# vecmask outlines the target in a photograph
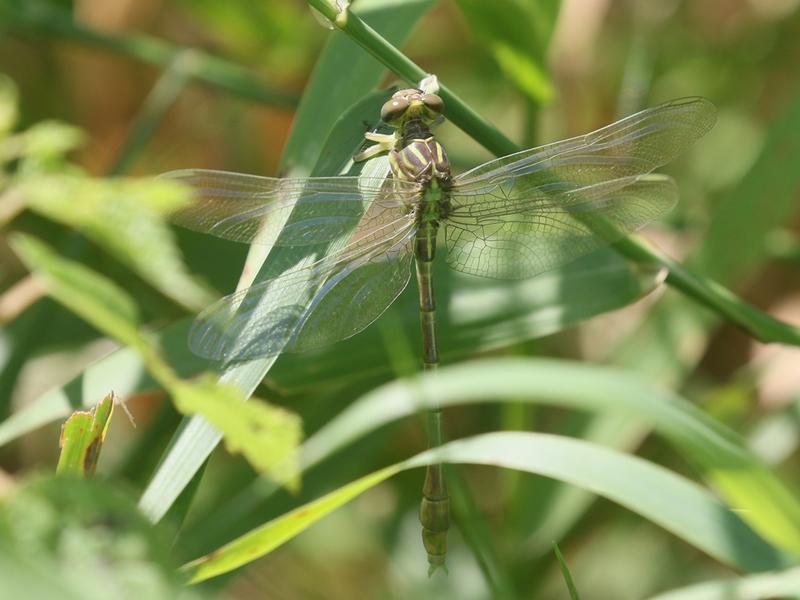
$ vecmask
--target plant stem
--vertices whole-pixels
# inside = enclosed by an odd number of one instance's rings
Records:
[[[631,236],[615,244],[616,248],[627,257],[637,262],[647,262],[660,264],[668,269],[667,282],[687,296],[712,310],[724,316],[730,321],[740,327],[757,340],[766,343],[779,343],[800,346],[800,328],[774,318],[750,305],[723,286],[712,280],[696,274],[668,256],[656,249],[640,236]]]

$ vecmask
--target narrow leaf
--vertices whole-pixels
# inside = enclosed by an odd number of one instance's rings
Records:
[[[570,595],[571,600],[580,600],[580,597],[567,564],[563,556],[557,543],[553,543],[553,550],[559,564],[560,569]]]
[[[499,359],[460,364],[439,370],[435,376],[396,381],[368,393],[305,442],[302,456],[304,469],[324,459],[337,450],[384,424],[434,405],[446,406],[512,399],[516,401],[548,404],[624,416],[651,426],[700,469],[703,475],[754,528],[779,547],[800,555],[800,502],[766,466],[748,451],[739,436],[682,398],[630,372],[564,361],[520,359]]]
[[[537,433],[505,432],[487,434],[449,443],[359,479],[261,526],[206,556],[191,562],[184,567],[195,583],[230,571],[267,554],[361,493],[403,470],[440,462],[480,464],[515,469],[554,478],[589,490],[635,512],[724,563],[740,569],[762,569],[782,563],[772,548],[743,523],[737,515],[710,493],[691,481],[641,459],[578,440]]]

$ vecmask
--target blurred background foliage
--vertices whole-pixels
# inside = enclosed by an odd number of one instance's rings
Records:
[[[175,168],[202,167],[270,175],[310,172],[320,153],[339,153],[357,141],[383,95],[359,102],[370,88],[396,83],[396,77],[379,69],[374,83],[355,64],[318,61],[328,44],[353,44],[321,27],[302,0],[212,2],[179,0],[0,0],[0,342],[0,461],[9,491],[35,471],[52,472],[58,459],[58,420],[83,403],[96,403],[112,389],[124,397],[137,425],[115,416],[97,472],[135,499],[145,488],[181,420],[158,382],[101,322],[79,317],[47,297],[11,232],[41,239],[61,257],[86,266],[131,299],[117,302],[179,376],[195,375],[203,366],[182,344],[190,314],[236,286],[248,248],[165,226],[162,216],[184,193],[154,184],[149,176]],[[376,28],[389,27],[403,53],[439,78],[516,144],[526,147],[584,132],[663,100],[689,95],[706,96],[719,107],[718,125],[687,155],[665,169],[679,181],[682,201],[667,221],[647,228],[646,237],[700,274],[726,285],[765,313],[800,324],[798,201],[800,194],[800,5],[796,0],[519,0],[398,3],[363,0],[353,3],[355,12],[377,4]],[[533,281],[505,284],[437,272],[443,313],[442,350],[445,363],[487,356],[557,357],[623,367],[659,386],[668,386],[741,435],[748,447],[797,495],[800,422],[800,350],[761,343],[661,283],[664,273],[645,265],[631,266],[610,250]],[[508,597],[565,598],[568,593],[550,544],[557,540],[582,598],[638,599],[700,581],[734,576],[735,570],[611,502],[542,477],[483,466],[458,469],[475,502],[470,514],[501,572],[501,592]],[[426,578],[416,515],[421,473],[412,469],[379,485],[268,556],[193,591],[231,598],[480,598],[500,594],[475,557],[469,524],[462,522],[451,532],[450,577]],[[280,514],[380,467],[405,459],[426,447],[421,425],[412,417],[363,435],[304,478],[300,495],[263,490],[251,460],[215,451],[193,499],[177,503],[162,527],[174,540],[171,555],[136,522],[118,528],[146,538],[125,556],[149,555],[151,593],[173,598],[170,567],[203,554]],[[374,387],[416,371],[418,339],[414,290],[410,288],[370,330],[320,354],[282,356],[257,390],[258,395],[299,415],[306,433],[313,434]],[[447,436],[453,438],[502,429],[539,431],[574,436],[634,454],[692,478],[698,467],[642,424],[581,410],[530,404],[510,396],[505,403],[458,405],[447,410]],[[492,156],[449,122],[437,131],[459,173]],[[52,484],[33,482],[27,494],[40,495],[43,514],[80,496],[67,493],[51,508]],[[16,540],[10,516],[26,507],[17,494],[0,532]],[[341,98],[352,111],[325,116]],[[328,132],[339,115],[345,125],[339,138]],[[69,554],[78,569],[96,558]],[[117,489],[103,510],[118,510]],[[349,47],[368,64],[373,57]]]

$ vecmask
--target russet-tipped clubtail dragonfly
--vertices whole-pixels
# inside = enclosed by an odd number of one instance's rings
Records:
[[[200,314],[191,331],[189,343],[195,354],[221,361],[244,361],[285,352],[317,349],[360,332],[379,317],[407,285],[415,263],[423,344],[422,360],[425,370],[434,370],[439,361],[436,339],[435,298],[432,265],[436,253],[438,232],[443,229],[447,263],[455,270],[478,276],[505,279],[528,278],[557,267],[607,245],[668,212],[678,195],[672,178],[649,173],[674,158],[711,128],[715,120],[714,105],[701,98],[679,99],[636,113],[591,133],[495,159],[454,177],[446,153],[430,129],[442,119],[443,101],[436,94],[413,88],[396,91],[381,109],[381,120],[394,129],[394,135],[366,134],[367,139],[378,142],[356,159],[388,152],[390,178],[349,177],[271,178],[208,170],[184,170],[168,174],[195,187],[197,201],[174,216],[178,225],[238,242],[257,242],[265,229],[279,227],[270,244],[299,247],[339,241],[323,258],[293,266],[282,274],[225,297]],[[450,506],[441,465],[432,465],[426,474],[420,511],[424,542],[431,570],[444,564]],[[441,408],[429,410],[428,425],[431,446],[441,444]]]

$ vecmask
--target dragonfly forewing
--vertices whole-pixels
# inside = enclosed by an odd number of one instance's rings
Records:
[[[191,185],[194,190],[195,202],[171,216],[176,224],[196,231],[243,243],[266,243],[279,246],[305,246],[331,242],[349,234],[360,224],[366,208],[375,204],[387,210],[408,206],[419,194],[420,186],[412,182],[370,177],[327,177],[300,179],[263,177],[239,173],[198,169],[172,171],[162,175]]]
[[[710,130],[716,119],[716,110],[713,104],[702,98],[687,98],[669,102],[634,114],[591,133],[512,154],[483,164],[455,178],[455,186],[462,195],[472,193],[481,194],[508,180],[524,178],[527,186],[544,186],[555,183],[581,187],[595,183],[648,173],[674,159]]]

